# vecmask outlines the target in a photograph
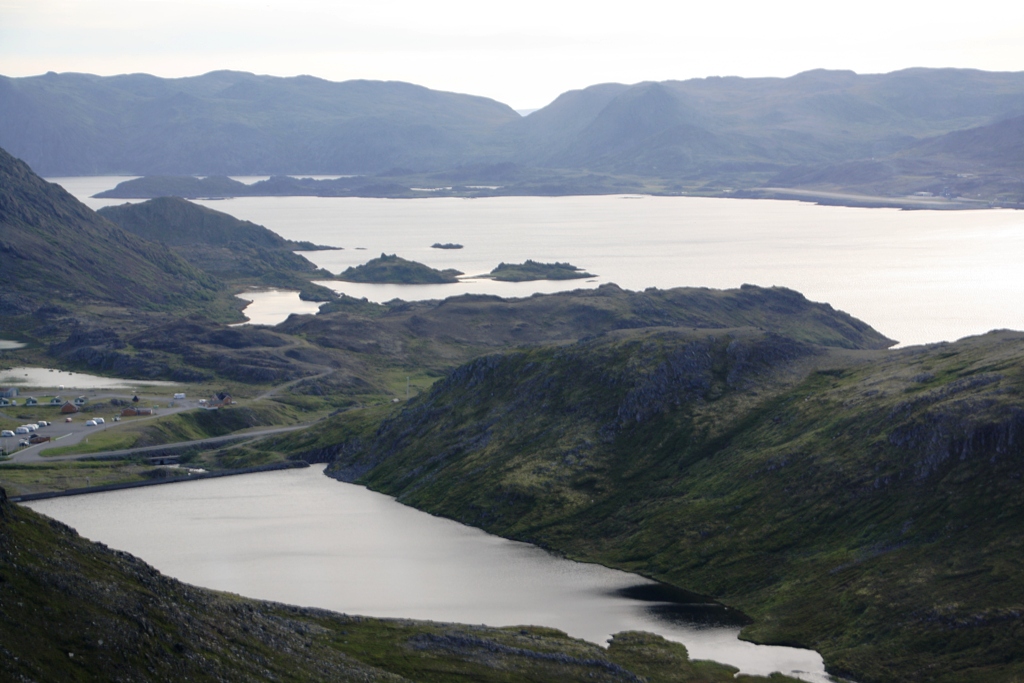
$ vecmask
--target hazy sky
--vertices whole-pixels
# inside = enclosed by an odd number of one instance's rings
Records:
[[[0,73],[11,77],[70,71],[104,74],[144,72],[166,77],[195,75],[222,68],[285,76],[309,74],[333,80],[360,78],[410,81],[433,88],[489,96],[519,109],[543,106],[563,91],[602,82],[680,79],[718,75],[784,76],[819,67],[874,73],[915,66],[1024,71],[1024,4],[1007,0],[976,0],[969,2],[872,0],[844,3],[799,0],[694,2],[635,0],[628,2],[533,0],[500,3],[475,0],[151,0],[0,0]]]

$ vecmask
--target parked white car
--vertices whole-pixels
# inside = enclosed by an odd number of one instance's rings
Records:
[[[20,426],[15,429],[15,434],[21,435],[24,434],[29,434],[30,430],[25,426]]]
[[[11,430],[3,430],[1,431],[0,432],[0,438],[13,437],[15,436],[15,432]]]
[[[104,424],[105,424],[105,422],[104,418],[98,417],[93,419],[97,425]]]
[[[90,419],[85,422],[85,426],[97,426],[97,422],[93,419]]]
[[[38,430],[39,429],[39,425],[35,423],[32,423],[24,425],[30,432],[34,432]]]

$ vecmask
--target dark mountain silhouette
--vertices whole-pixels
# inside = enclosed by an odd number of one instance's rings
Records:
[[[335,174],[364,176],[319,189],[283,180],[254,189],[275,194],[321,192],[341,196],[414,196],[423,183],[465,183],[470,189],[451,189],[453,194],[554,194],[632,191],[713,194],[771,186],[878,193],[891,197],[922,192],[946,193],[950,163],[999,157],[999,163],[960,192],[1004,203],[1019,201],[1022,159],[1011,121],[1024,115],[1024,74],[951,69],[912,69],[886,74],[860,75],[847,71],[814,70],[786,78],[713,78],[631,84],[604,84],[566,93],[526,118],[494,100],[434,91],[404,83],[361,81],[335,83],[311,77],[279,78],[224,71],[178,80],[142,75],[106,77],[56,73],[32,78],[0,78],[0,143],[44,174],[239,175]],[[250,192],[223,181],[227,192]],[[145,195],[174,194],[168,188]],[[942,143],[933,139],[960,132]],[[184,181],[162,180],[167,187]]]

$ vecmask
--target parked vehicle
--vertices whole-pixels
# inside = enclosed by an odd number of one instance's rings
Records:
[[[30,433],[30,430],[25,426],[20,426],[15,429],[15,434],[19,435],[28,434]]]
[[[19,446],[24,447],[28,446],[29,444],[28,440],[23,439],[19,442]]]
[[[51,437],[38,434],[34,434],[30,437],[29,442],[31,444],[36,444],[50,441]]]
[[[30,432],[34,432],[38,430],[39,429],[39,425],[35,423],[32,423],[24,425]]]
[[[13,437],[15,436],[15,432],[11,430],[3,430],[1,431],[0,432],[0,437],[4,438],[9,437]]]
[[[179,400],[187,398],[185,393],[175,393],[173,396],[174,399]]]
[[[41,427],[45,427],[50,426],[50,422],[44,420],[40,420],[37,424]]]
[[[65,423],[69,423],[73,422],[73,418],[71,417],[66,417],[65,419]]]
[[[90,419],[85,422],[85,426],[97,426],[97,422],[93,419]]]
[[[104,424],[105,424],[105,422],[104,418],[98,417],[93,419],[97,425]]]

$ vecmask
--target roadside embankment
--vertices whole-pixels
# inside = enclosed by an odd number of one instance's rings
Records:
[[[190,474],[185,476],[164,478],[142,481],[125,482],[57,491],[34,493],[8,497],[11,502],[22,502],[83,494],[117,490],[198,480],[255,473],[269,471],[310,467],[307,462],[299,460],[279,462],[258,466],[228,470]]]

